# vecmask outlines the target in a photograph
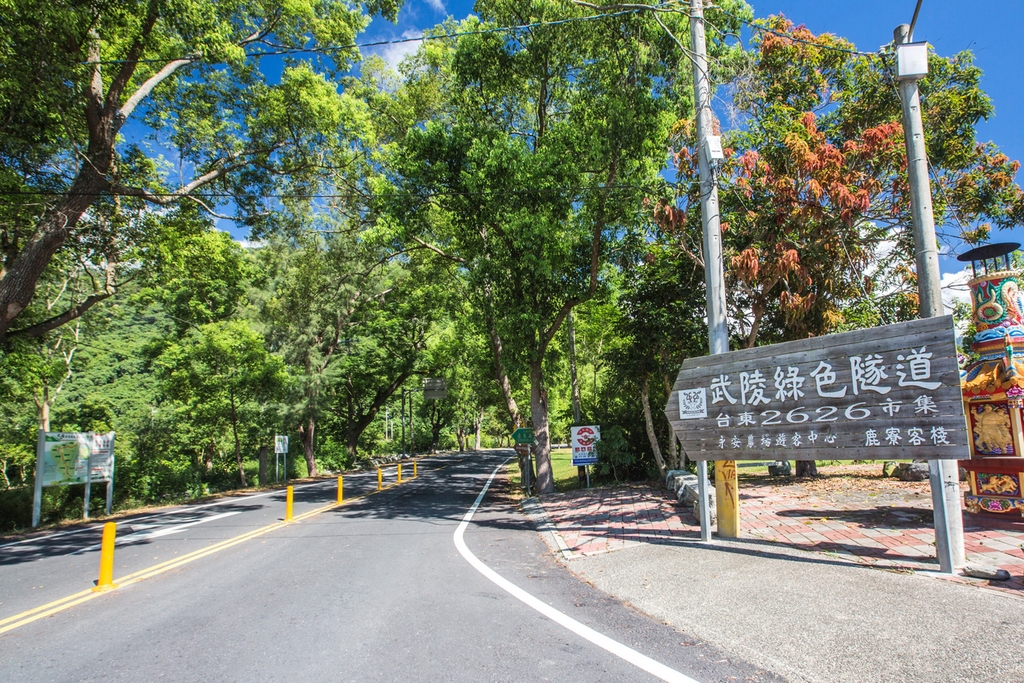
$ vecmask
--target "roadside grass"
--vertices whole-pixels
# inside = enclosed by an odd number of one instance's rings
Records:
[[[578,489],[577,468],[571,464],[571,450],[567,448],[551,449],[551,461],[555,488],[558,493]],[[514,460],[507,465],[507,470],[513,490],[521,490],[520,474],[517,462]]]

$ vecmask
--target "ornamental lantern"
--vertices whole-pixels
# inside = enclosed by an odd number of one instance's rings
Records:
[[[1012,267],[1010,256],[1021,245],[1014,243],[1001,243],[981,246],[958,256],[958,260],[972,263],[972,279],[968,282],[971,292],[976,333],[971,349],[980,357],[967,366],[962,374],[962,391],[970,438],[971,460],[960,461],[960,466],[967,470],[970,492],[965,494],[965,505],[970,512],[1010,513],[1018,511],[1024,516],[1024,494],[1021,489],[1024,473],[1024,432],[1022,428],[1022,406],[1024,402],[1024,298],[1019,285],[1019,272]]]

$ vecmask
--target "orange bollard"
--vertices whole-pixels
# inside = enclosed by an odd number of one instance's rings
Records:
[[[97,584],[92,590],[95,592],[110,590],[118,587],[113,581],[114,550],[116,538],[116,523],[109,522],[104,525],[102,537],[100,569]]]
[[[341,504],[343,501],[343,480],[342,476],[338,476],[337,480],[338,484],[337,493],[337,504]]]
[[[293,487],[288,485],[286,493],[286,505],[285,522],[291,522],[293,518]]]

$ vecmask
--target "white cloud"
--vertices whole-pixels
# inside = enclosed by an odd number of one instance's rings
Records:
[[[420,46],[422,41],[414,40],[383,46],[378,53],[391,68],[396,70],[401,61],[409,55],[414,53]],[[423,32],[419,30],[408,30],[403,32],[401,37],[404,39],[421,38]]]
[[[444,3],[440,0],[426,0],[426,4],[439,13],[446,13],[446,9]]]
[[[960,271],[944,273],[941,275],[940,284],[944,306],[947,312],[952,313],[954,302],[958,301],[962,301],[970,305],[971,301],[970,290],[966,283],[971,279],[971,272],[968,267]]]

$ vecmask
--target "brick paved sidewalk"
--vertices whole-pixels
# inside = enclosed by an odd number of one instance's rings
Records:
[[[794,491],[790,486],[741,484],[741,526],[743,538],[831,555],[855,563],[895,570],[937,570],[930,500],[927,496],[898,506],[880,505],[868,500],[838,503],[823,496]],[[642,543],[672,543],[679,539],[699,539],[699,523],[666,491],[644,486],[574,491],[545,497],[540,501],[556,529],[572,552],[586,555],[617,550]],[[964,514],[965,546],[968,562],[1000,567],[1011,573],[1010,581],[992,582],[990,586],[1024,596],[1024,519]],[[959,578],[972,584],[979,581]]]

